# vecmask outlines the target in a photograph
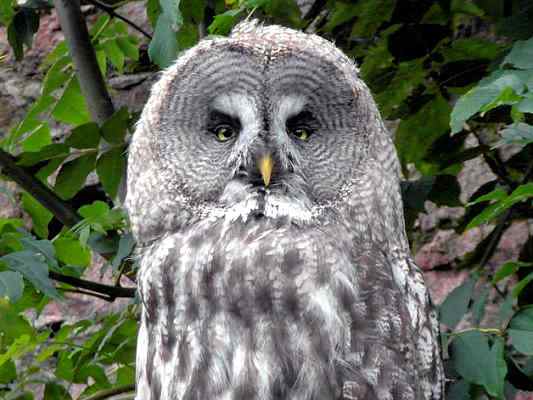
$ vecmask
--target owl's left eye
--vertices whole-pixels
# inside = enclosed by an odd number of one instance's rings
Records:
[[[290,133],[298,139],[303,141],[307,141],[308,140],[311,133],[310,130],[305,127],[300,127],[293,129]]]
[[[227,141],[234,137],[236,133],[234,129],[231,126],[223,124],[225,125],[220,125],[215,128],[213,132],[215,136],[218,141],[223,142]]]

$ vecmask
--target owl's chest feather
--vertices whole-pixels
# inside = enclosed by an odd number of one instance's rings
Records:
[[[147,335],[158,343],[158,351],[148,355],[146,362],[159,366],[150,373],[161,380],[162,399],[203,398],[222,398],[223,394],[245,391],[249,399],[290,398],[290,393],[303,399],[311,399],[319,395],[335,399],[340,390],[337,380],[339,364],[350,344],[350,329],[358,299],[356,269],[350,262],[350,250],[325,232],[288,225],[278,226],[268,221],[257,220],[225,227],[223,223],[207,226],[199,225],[189,231],[169,236],[143,258],[140,288],[145,307],[144,323]],[[193,386],[200,397],[186,397]],[[182,382],[176,386],[169,382]]]

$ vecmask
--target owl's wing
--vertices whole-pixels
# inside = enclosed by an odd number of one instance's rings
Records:
[[[418,270],[410,270],[411,266],[406,259],[403,266],[398,260],[393,260],[381,251],[375,249],[367,254],[356,259],[361,296],[354,308],[352,314],[350,346],[343,382],[343,399],[390,400],[441,399],[441,385],[440,378],[442,374],[438,349],[438,341],[425,286],[415,278]]]

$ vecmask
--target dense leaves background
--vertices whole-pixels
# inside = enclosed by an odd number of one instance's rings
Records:
[[[238,21],[251,16],[316,33],[332,40],[359,64],[361,75],[370,86],[385,119],[397,121],[395,139],[406,181],[402,184],[408,232],[415,243],[418,233],[415,222],[427,199],[440,206],[464,207],[466,212],[454,228],[458,233],[487,223],[493,226],[491,233],[462,261],[460,268],[469,271],[469,278],[453,291],[438,309],[443,328],[442,345],[448,374],[448,399],[512,398],[517,390],[533,391],[533,242],[531,234],[518,259],[509,259],[495,270],[486,265],[511,222],[531,218],[533,157],[533,4],[525,0],[420,0],[307,1],[301,9],[291,0],[148,0],[144,3],[153,34],[148,33],[121,18],[121,3],[107,4],[92,0],[98,17],[89,24],[90,41],[103,77],[137,71],[154,71],[169,66],[179,53],[208,35],[226,35]],[[9,399],[71,399],[73,384],[82,385],[81,399],[107,398],[133,389],[138,303],[135,298],[119,312],[110,312],[101,318],[38,328],[29,323],[28,313],[39,313],[49,301],[63,301],[65,293],[94,295],[110,301],[133,296],[133,290],[121,286],[126,275],[133,283],[136,266],[132,253],[134,246],[119,199],[128,141],[138,115],[122,107],[104,121],[93,121],[69,51],[69,43],[62,41],[47,56],[40,67],[45,73],[39,98],[10,131],[0,135],[2,179],[28,183],[19,200],[31,220],[0,218],[0,396]],[[32,44],[41,17],[54,10],[50,0],[0,0],[0,18],[17,61]],[[457,176],[467,160],[482,159],[497,177],[484,184],[463,204],[460,200]],[[97,255],[106,260],[103,268],[112,271],[116,285],[105,285],[80,278]],[[52,126],[68,130],[65,140],[53,141]],[[86,179],[96,173],[99,184],[87,189]],[[498,315],[485,316],[487,307],[496,303]],[[475,137],[475,146],[465,145],[468,137]]]

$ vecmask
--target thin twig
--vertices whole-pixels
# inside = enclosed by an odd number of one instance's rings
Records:
[[[110,397],[116,395],[133,391],[135,390],[135,384],[126,385],[109,389],[105,389],[97,392],[90,396],[83,399],[84,400],[102,400]],[[81,396],[80,398],[77,400],[81,400]]]
[[[109,302],[113,302],[115,300],[111,298],[111,297],[92,292],[79,289],[73,289],[58,287],[57,290],[58,290],[65,293],[72,293],[86,295],[98,298]]]
[[[142,34],[150,40],[152,40],[152,36],[139,26],[132,21],[121,15],[115,12],[114,6],[109,5],[97,0],[83,0],[86,2],[104,11],[110,15],[110,16],[121,20]]]
[[[58,273],[54,271],[49,271],[49,277],[54,280],[60,282],[69,284],[76,287],[89,290],[96,293],[107,295],[111,299],[108,301],[112,301],[117,298],[133,298],[135,295],[135,288],[129,288],[113,286],[102,284]]]

